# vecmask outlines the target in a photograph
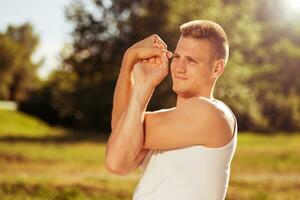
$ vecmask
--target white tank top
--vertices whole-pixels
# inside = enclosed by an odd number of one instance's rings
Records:
[[[143,173],[141,178],[133,194],[133,200],[224,200],[228,186],[230,173],[230,166],[237,144],[237,123],[234,114],[233,114],[235,121],[234,134],[232,140],[224,146],[216,148],[211,148],[198,145],[176,149],[168,150],[150,150],[146,156],[140,167]]]

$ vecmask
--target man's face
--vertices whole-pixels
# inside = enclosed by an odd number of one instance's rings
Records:
[[[180,37],[175,51],[171,65],[171,71],[173,82],[173,91],[180,95],[185,97],[189,97],[198,96],[199,92],[206,88],[211,86],[212,82],[211,72],[212,68],[212,61],[211,56],[213,52],[209,41],[196,39],[189,37]]]

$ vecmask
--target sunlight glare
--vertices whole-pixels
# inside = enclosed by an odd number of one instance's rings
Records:
[[[285,4],[285,5],[287,9],[287,12],[294,14],[300,14],[300,0],[286,0],[282,2]]]

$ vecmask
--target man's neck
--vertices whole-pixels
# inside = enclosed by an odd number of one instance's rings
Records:
[[[203,92],[198,94],[194,96],[187,96],[180,94],[177,95],[177,98],[176,107],[180,106],[188,100],[188,99],[196,97],[205,97],[209,99],[214,99],[213,95],[213,91],[212,90],[210,91],[205,93]]]

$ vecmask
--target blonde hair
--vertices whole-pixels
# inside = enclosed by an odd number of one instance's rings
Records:
[[[180,26],[180,30],[182,34],[183,37],[191,37],[197,39],[202,39],[210,41],[211,44],[214,49],[216,58],[218,59],[223,58],[226,64],[228,59],[229,53],[229,45],[227,36],[225,32],[222,27],[218,24],[212,21],[206,20],[195,20],[183,24]]]

